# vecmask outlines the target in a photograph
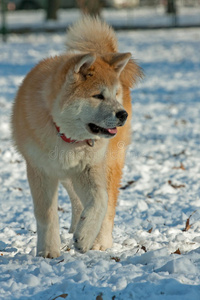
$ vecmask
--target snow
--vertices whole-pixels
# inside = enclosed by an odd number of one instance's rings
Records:
[[[118,10],[114,9],[102,9],[102,16],[108,23],[117,28],[123,27],[127,28],[137,27],[135,28],[162,27],[167,27],[174,26],[174,16],[165,13],[165,5],[158,5],[158,4],[153,7],[149,6],[145,7],[138,7]],[[56,21],[51,20],[46,22],[46,14],[44,10],[30,11],[26,11],[25,15],[23,11],[12,11],[8,12],[6,17],[8,30],[13,31],[39,31],[43,30],[48,31],[63,30],[72,23],[78,19],[81,15],[80,11],[76,9],[71,9],[69,10],[63,9],[58,10],[58,20]],[[180,4],[177,11],[176,26],[200,26],[200,9],[199,5],[193,6],[185,6]],[[1,14],[0,19],[1,21]]]
[[[126,188],[120,191],[113,235],[114,239],[113,248],[104,252],[96,251],[81,254],[74,249],[72,235],[68,233],[71,209],[68,196],[62,188],[59,189],[59,210],[62,247],[61,256],[53,260],[36,257],[36,228],[31,198],[23,160],[15,151],[12,145],[10,133],[10,116],[13,99],[20,83],[27,72],[42,58],[64,52],[65,34],[51,34],[11,35],[7,44],[0,44],[0,182],[1,189],[0,196],[0,299],[12,300],[17,299],[69,299],[86,299],[123,300],[127,299],[178,300],[200,300],[200,125],[200,90],[199,86],[200,70],[199,52],[200,48],[200,29],[167,30],[118,32],[120,51],[131,51],[145,71],[145,78],[132,93],[133,104],[132,141],[128,151],[122,186],[133,180]],[[190,228],[183,232],[189,217]],[[179,249],[180,255],[173,253]]]

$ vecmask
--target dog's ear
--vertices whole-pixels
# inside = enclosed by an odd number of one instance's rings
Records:
[[[95,55],[91,54],[84,54],[86,55],[81,55],[79,59],[75,65],[74,69],[75,73],[86,72],[94,62],[96,58]]]
[[[144,74],[142,68],[141,69],[135,60],[131,58],[125,66],[120,75],[120,77],[121,83],[129,88],[133,88],[137,83],[139,80],[144,78]]]
[[[104,57],[105,61],[111,66],[112,66],[117,73],[120,74],[128,62],[131,57],[131,53],[111,53],[113,54],[109,54]]]

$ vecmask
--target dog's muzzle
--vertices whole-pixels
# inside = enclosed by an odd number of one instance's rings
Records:
[[[128,113],[124,110],[120,110],[122,111],[118,111],[116,114],[116,118],[120,119],[119,120],[119,122],[118,126],[123,126],[128,116]]]

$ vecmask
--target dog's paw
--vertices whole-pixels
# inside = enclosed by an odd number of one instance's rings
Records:
[[[84,253],[88,251],[92,248],[93,243],[93,239],[92,241],[91,239],[87,234],[83,236],[79,234],[76,234],[75,232],[74,237],[74,244],[76,249],[82,253]]]
[[[113,244],[112,240],[112,236],[110,235],[105,236],[99,235],[96,239],[92,248],[92,250],[96,250],[105,251],[107,249],[111,248]]]
[[[101,220],[98,222],[97,218],[94,217],[94,214],[82,214],[82,215],[78,224],[75,231],[74,236],[74,244],[76,249],[83,253],[86,252],[91,249],[96,238],[98,234],[100,229],[99,228],[101,224],[100,222]]]
[[[45,258],[49,258],[51,259],[56,258],[60,256],[60,251],[58,250],[41,250],[43,251],[38,251],[37,255]]]

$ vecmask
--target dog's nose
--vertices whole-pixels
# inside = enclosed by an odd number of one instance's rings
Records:
[[[121,122],[125,122],[128,116],[128,113],[124,110],[120,110],[122,111],[118,111],[116,114],[116,116]]]

